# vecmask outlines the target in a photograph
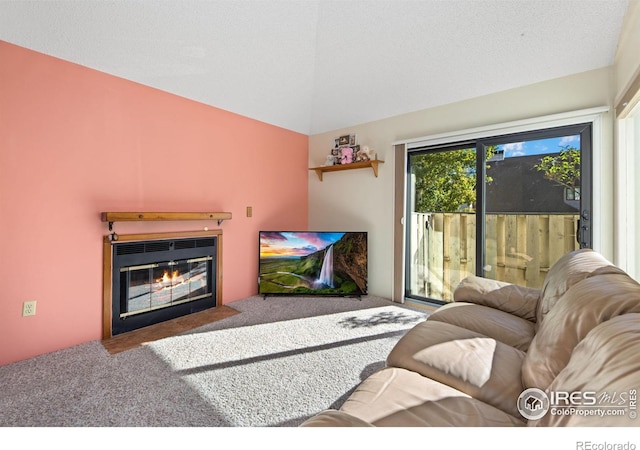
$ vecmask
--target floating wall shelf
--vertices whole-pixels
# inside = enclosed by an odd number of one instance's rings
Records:
[[[380,160],[375,159],[375,160],[364,161],[346,164],[340,164],[328,166],[313,167],[309,169],[315,171],[320,181],[323,181],[323,172],[330,172],[356,169],[365,168],[371,167],[374,173],[375,177],[378,177],[378,165],[385,162]]]
[[[224,220],[228,220],[232,218],[231,212],[103,212],[101,216],[103,222],[108,222],[110,231],[114,222],[129,221],[168,221],[199,220],[216,220],[219,226]]]

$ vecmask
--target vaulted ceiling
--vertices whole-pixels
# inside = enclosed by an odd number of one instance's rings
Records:
[[[0,0],[0,39],[21,46],[307,135],[320,133],[612,65],[628,0],[156,0]]]

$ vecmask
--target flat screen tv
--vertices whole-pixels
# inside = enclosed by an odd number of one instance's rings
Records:
[[[259,295],[275,295],[361,296],[367,294],[367,232],[319,232],[285,231],[259,231]]]

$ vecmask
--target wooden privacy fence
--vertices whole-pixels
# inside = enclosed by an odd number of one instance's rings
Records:
[[[550,266],[565,253],[579,248],[576,238],[578,215],[556,214],[487,214],[485,228],[486,259],[483,269],[483,277],[539,288]],[[412,213],[411,234],[409,242],[411,254],[410,281],[411,294],[447,301],[452,301],[452,293],[460,280],[476,272],[476,215],[472,213]]]

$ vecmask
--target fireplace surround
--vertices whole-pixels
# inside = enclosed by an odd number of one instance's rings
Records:
[[[103,281],[104,285],[103,308],[103,339],[207,309],[218,306],[221,296],[221,262],[222,230],[192,232],[119,235],[116,241],[105,235],[104,248]]]

